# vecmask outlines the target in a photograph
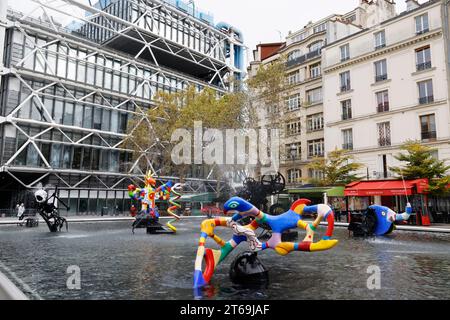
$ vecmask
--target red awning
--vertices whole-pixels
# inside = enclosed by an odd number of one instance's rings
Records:
[[[428,182],[427,179],[419,179],[417,180],[411,180],[403,182],[402,180],[398,181],[389,180],[381,181],[365,181],[355,182],[347,185],[344,191],[344,196],[386,196],[405,195],[420,194],[424,193],[428,186]]]

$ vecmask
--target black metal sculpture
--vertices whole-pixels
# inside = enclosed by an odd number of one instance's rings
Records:
[[[248,286],[254,286],[258,287],[267,285],[269,281],[269,277],[267,269],[258,258],[256,252],[252,252],[246,251],[237,256],[231,265],[229,273],[231,279],[233,283],[238,284],[242,284]]]
[[[66,231],[68,231],[68,224],[65,218],[60,216],[59,210],[55,204],[62,204],[69,211],[69,206],[64,203],[58,196],[57,193],[58,189],[56,188],[54,193],[49,197],[45,190],[41,189],[35,192],[35,199],[37,203],[37,208],[40,215],[44,220],[49,228],[50,232],[55,232],[60,231],[63,227],[65,223],[66,226]]]
[[[277,213],[283,213],[285,210],[278,210],[282,208],[280,204],[276,203],[268,208],[268,202],[267,197],[270,195],[278,195],[284,190],[285,186],[285,179],[283,175],[278,171],[275,175],[263,175],[260,179],[260,181],[256,181],[255,179],[251,178],[246,178],[243,183],[244,188],[238,192],[237,196],[241,197],[243,199],[248,201],[261,210],[265,212],[269,211],[268,212],[272,215],[277,215]]]

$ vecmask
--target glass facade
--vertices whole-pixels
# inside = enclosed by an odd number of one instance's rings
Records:
[[[65,36],[24,23],[21,28],[14,27],[7,29],[4,65],[15,72],[1,77],[1,116],[12,116],[11,123],[1,124],[0,130],[9,132],[7,139],[2,139],[0,147],[1,166],[6,164],[11,172],[27,173],[32,182],[49,172],[49,176],[42,181],[43,185],[59,185],[60,196],[71,208],[69,214],[98,214],[106,207],[105,214],[128,212],[130,205],[126,189],[131,180],[124,178],[134,165],[133,153],[124,144],[130,120],[135,116],[139,116],[154,105],[153,100],[157,92],[177,92],[193,85],[198,92],[208,86],[221,95],[225,90],[181,70],[157,66],[150,62],[107,46],[98,46],[91,41],[81,40],[78,33]],[[212,43],[202,44],[184,36],[177,41],[194,50],[205,50],[218,59],[224,48]],[[189,175],[196,178],[206,176],[201,168],[193,168]],[[117,1],[113,4],[123,4],[127,1]],[[102,28],[98,28],[91,33],[99,33]],[[17,185],[17,192],[21,192],[22,186]],[[102,37],[108,36],[103,32]]]
[[[57,43],[49,44],[53,39],[46,39],[31,35],[26,37],[18,31],[14,31],[13,41],[11,50],[18,52],[23,52],[23,56],[17,56],[17,59],[24,59],[20,66],[25,69],[52,76],[56,76],[75,83],[117,94],[123,94],[136,99],[151,100],[158,91],[172,92],[185,89],[190,85],[196,85],[198,90],[202,90],[204,85],[189,79],[166,74],[148,64],[131,63],[128,59],[121,59],[116,55],[109,55],[80,47],[61,41]],[[38,51],[33,49],[37,46],[46,46]]]

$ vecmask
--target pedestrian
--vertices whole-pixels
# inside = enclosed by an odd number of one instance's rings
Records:
[[[24,215],[26,209],[25,208],[24,203],[21,203],[18,209],[18,211],[17,215],[19,219]]]
[[[20,205],[21,204],[17,203],[15,208],[14,211],[15,209],[15,214],[18,219],[20,217],[19,213],[19,209]]]

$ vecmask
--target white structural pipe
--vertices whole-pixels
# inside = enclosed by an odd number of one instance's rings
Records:
[[[0,86],[1,88],[3,70],[4,66],[3,65],[4,45],[6,29],[7,22],[6,18],[7,16],[7,12],[8,0],[1,0],[0,3]]]
[[[0,272],[0,300],[29,300],[26,295],[11,282],[4,274]]]

